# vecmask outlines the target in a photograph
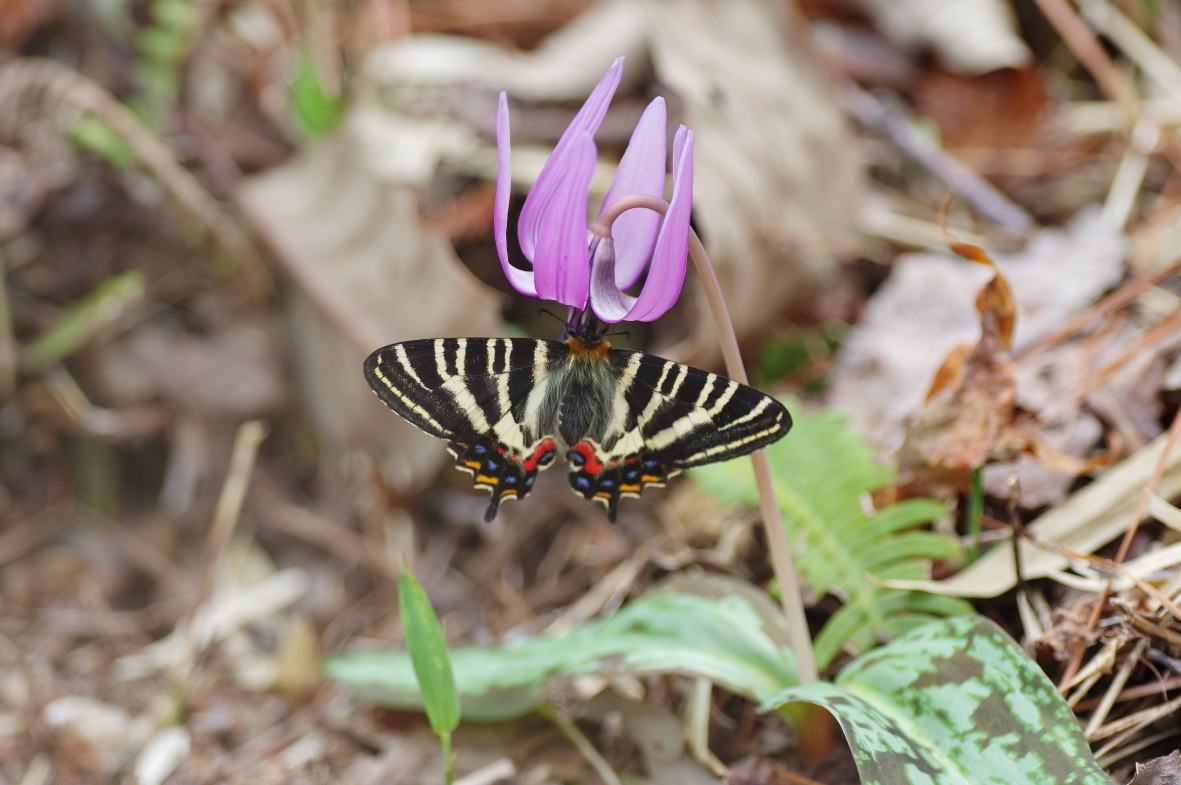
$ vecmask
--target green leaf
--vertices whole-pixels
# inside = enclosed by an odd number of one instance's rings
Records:
[[[604,620],[590,620],[558,636],[541,636],[494,647],[464,647],[450,652],[465,720],[499,721],[527,714],[582,675],[673,673],[704,677],[734,692],[761,702],[798,682],[781,613],[764,593],[742,581],[716,576],[683,576],[653,589]],[[331,660],[324,665],[327,675],[350,685],[374,702],[404,710],[423,706],[406,653],[350,653]]]
[[[979,616],[962,616],[925,625],[854,661],[840,673],[835,683],[816,683],[793,687],[762,705],[763,710],[776,710],[795,700],[822,705],[836,716],[848,740],[864,785],[1110,785],[1110,780],[1095,761],[1072,712],[1038,666],[993,623]]]
[[[288,89],[288,99],[297,120],[306,134],[313,138],[322,138],[331,133],[342,121],[344,113],[344,105],[339,97],[329,94],[319,80],[311,60],[307,55],[300,55],[296,63],[295,71]]]
[[[63,360],[88,342],[94,335],[126,313],[128,309],[143,299],[146,287],[144,276],[138,270],[129,270],[106,279],[93,291],[63,310],[58,322],[46,332],[23,349],[21,360],[24,368],[33,372],[41,371]]]
[[[434,733],[438,735],[448,734],[458,726],[460,712],[459,697],[442,627],[424,590],[409,569],[403,568],[399,577],[399,607],[414,675],[423,697],[423,705]]]
[[[971,613],[969,603],[947,597],[933,603],[925,593],[885,588],[881,580],[928,576],[930,560],[955,560],[962,557],[961,547],[949,538],[913,528],[947,515],[943,504],[930,499],[909,499],[868,515],[865,506],[869,495],[893,482],[893,468],[875,462],[871,449],[836,412],[806,413],[798,402],[787,401],[796,421],[789,435],[767,449],[776,492],[790,541],[807,546],[795,548],[801,555],[796,565],[806,585],[818,596],[833,594],[843,598],[846,605],[832,617],[814,641],[818,668],[826,668],[844,647],[862,652],[909,629],[943,615]],[[749,461],[737,460],[692,469],[689,476],[723,503],[757,506],[758,498]]]
[[[128,169],[136,162],[136,155],[133,148],[109,125],[93,115],[83,115],[70,126],[69,135],[74,143],[101,156],[113,165],[123,169]]]

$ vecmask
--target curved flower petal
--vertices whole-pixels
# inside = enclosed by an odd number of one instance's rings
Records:
[[[684,282],[688,250],[693,187],[693,133],[681,125],[674,141],[673,168],[673,190],[668,209],[661,226],[646,281],[634,304],[624,318],[636,321],[651,321],[661,316],[675,303]]]
[[[536,296],[537,292],[533,272],[514,267],[510,264],[507,238],[509,205],[511,194],[511,153],[510,130],[507,96],[505,92],[501,92],[498,107],[496,128],[497,148],[497,170],[493,220],[495,244],[503,270],[511,285],[522,294]]]
[[[554,300],[578,309],[585,309],[589,292],[590,270],[587,237],[587,213],[588,191],[596,160],[596,148],[590,133],[584,133],[570,141],[567,150],[566,167],[553,175],[555,190],[538,223],[539,230],[534,259],[534,276],[538,297]]]
[[[591,251],[592,256],[590,301],[597,317],[608,323],[613,323],[623,320],[634,306],[637,298],[626,293],[617,286],[616,261],[613,238],[609,237],[592,238]]]
[[[658,97],[649,104],[638,123],[621,160],[615,177],[604,199],[600,213],[620,198],[640,194],[663,198],[665,185],[666,139],[666,111],[664,99]],[[662,218],[658,213],[644,209],[632,209],[618,217],[611,226],[616,251],[615,282],[619,289],[628,289],[638,280],[652,256]]]
[[[536,263],[535,250],[538,244],[542,224],[550,210],[564,176],[570,165],[569,159],[574,140],[586,133],[592,137],[599,127],[620,81],[624,58],[617,59],[599,82],[560,139],[538,176],[536,182],[523,204],[518,225],[519,240],[525,256]]]

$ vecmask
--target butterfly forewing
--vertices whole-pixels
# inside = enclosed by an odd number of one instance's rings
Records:
[[[477,485],[493,492],[486,519],[494,518],[501,499],[524,497],[531,489],[537,472],[551,463],[556,451],[545,409],[547,381],[551,362],[568,354],[564,343],[533,339],[478,339],[453,338],[416,340],[391,345],[373,352],[363,365],[368,383],[386,405],[425,432],[448,441],[459,468],[472,474]]]

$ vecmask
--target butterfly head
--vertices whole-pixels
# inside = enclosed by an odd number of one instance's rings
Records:
[[[579,328],[570,332],[565,342],[573,358],[594,361],[601,361],[606,359],[611,348],[611,344],[604,336],[602,332],[594,328]]]

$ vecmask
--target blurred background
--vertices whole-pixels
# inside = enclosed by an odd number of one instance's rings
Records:
[[[394,584],[403,559],[414,565],[454,641],[492,642],[607,611],[662,576],[696,564],[765,582],[771,573],[750,511],[724,509],[687,480],[624,503],[618,525],[568,491],[563,471],[544,474],[532,496],[483,524],[485,496],[454,470],[443,446],[380,405],[360,373],[363,357],[386,343],[429,336],[557,336],[561,329],[504,281],[491,237],[497,94],[508,91],[512,112],[514,216],[554,142],[613,59],[627,56],[622,84],[600,132],[595,192],[602,197],[641,110],[657,94],[696,135],[695,222],[720,278],[754,385],[842,412],[886,461],[902,456],[907,483],[949,501],[967,489],[916,441],[915,426],[937,369],[982,333],[974,298],[991,273],[950,255],[938,211],[952,193],[947,226],[959,240],[985,246],[1014,284],[1018,391],[1004,418],[1051,413],[1027,428],[1063,460],[1051,467],[987,434],[984,486],[1002,521],[1062,502],[1095,454],[1129,455],[1162,433],[1178,404],[1176,297],[1168,278],[1178,251],[1181,5],[1133,0],[598,0],[296,0],[0,0],[0,782],[437,782],[437,749],[420,716],[379,711],[319,677],[319,660],[357,641],[401,646]],[[461,774],[507,757],[519,782],[599,781],[568,740],[537,719],[471,730],[461,745]],[[654,325],[626,325],[628,346],[721,371],[715,330],[692,272],[676,310]],[[736,699],[718,700],[713,752],[729,764],[791,769],[792,744],[783,727]],[[644,771],[644,754],[607,718],[582,718],[601,749],[621,771]],[[1054,333],[1106,292],[1147,275],[1156,277],[1077,335]],[[822,782],[857,782],[843,757],[808,775]],[[133,762],[153,743],[167,763],[133,775]]]

